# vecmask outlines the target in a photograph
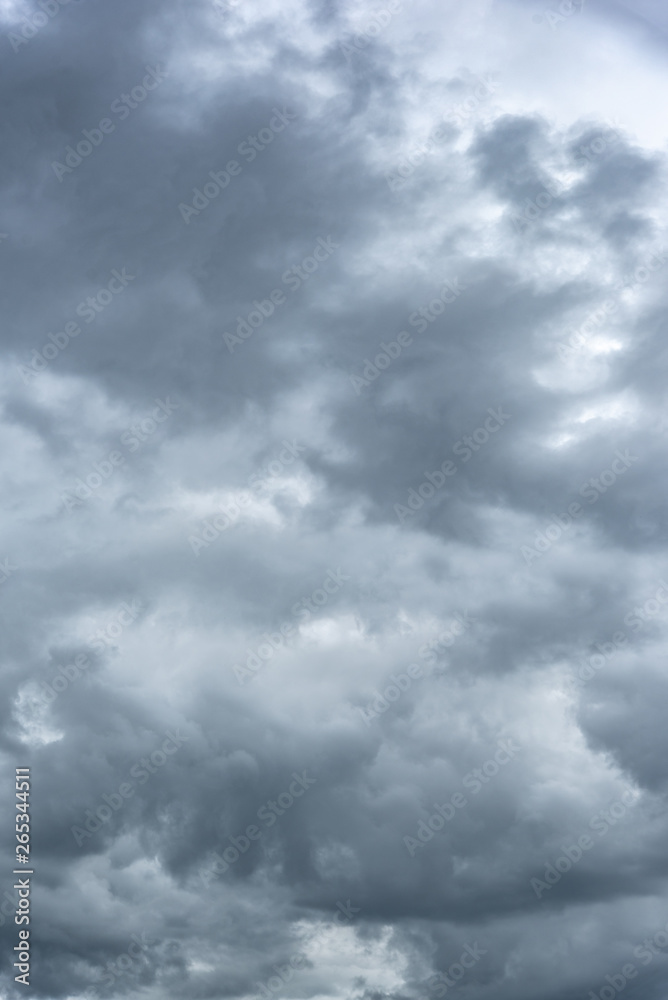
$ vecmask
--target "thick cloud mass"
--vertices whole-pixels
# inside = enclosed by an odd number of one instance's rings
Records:
[[[529,0],[327,0],[43,0],[1,0],[3,139],[0,149],[0,273],[3,282],[1,615],[2,989],[5,997],[280,1000],[579,1000],[665,1000],[668,991],[667,632],[667,223],[666,10],[658,0],[535,3]],[[14,982],[14,767],[30,766],[32,843],[31,986]]]

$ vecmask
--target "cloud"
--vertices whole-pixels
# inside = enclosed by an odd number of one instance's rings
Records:
[[[544,6],[523,1],[357,5],[312,0],[101,4],[90,0],[39,16],[40,5],[2,5],[5,138],[0,155],[0,265],[5,283],[0,444],[6,457],[1,547],[3,807],[13,813],[12,768],[29,766],[32,849],[31,986],[38,997],[279,997],[428,1000],[461,990],[476,1000],[561,1000],[616,990],[648,1000],[665,996],[665,617],[658,594],[665,578],[665,129],[655,110],[665,86],[665,11],[648,0],[633,7],[593,0],[551,29]],[[18,939],[9,873],[0,906],[3,992],[20,996],[9,956]],[[6,874],[15,865],[11,836],[3,848]],[[301,797],[295,775],[313,783]]]

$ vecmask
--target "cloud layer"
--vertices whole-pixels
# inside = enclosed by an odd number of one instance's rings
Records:
[[[665,10],[657,3],[406,0],[360,6],[331,0],[2,2],[4,106],[0,180],[0,260],[5,294],[0,437],[3,447],[1,741],[4,815],[13,815],[12,769],[30,766],[34,862],[31,989],[38,998],[193,998],[564,1000],[589,997],[663,1000],[666,989],[666,607],[666,227]],[[25,995],[13,975],[13,829],[3,838],[2,987],[8,996]]]

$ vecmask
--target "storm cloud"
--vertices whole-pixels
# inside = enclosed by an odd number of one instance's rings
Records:
[[[658,2],[495,0],[344,0],[1,0],[3,139],[0,149],[0,264],[4,309],[0,361],[3,518],[0,551],[2,804],[2,990],[7,997],[286,1000],[579,1000],[665,1000],[668,971],[666,709],[668,636],[666,338],[666,9]],[[30,988],[15,980],[14,768],[31,768],[32,887]]]

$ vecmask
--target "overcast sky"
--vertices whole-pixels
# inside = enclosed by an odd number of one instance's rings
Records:
[[[668,990],[668,787],[666,362],[668,13],[662,0],[565,0],[349,0],[1,0],[0,272],[3,290],[0,730],[2,771],[2,995],[160,1000],[588,1000],[665,1000]],[[32,768],[33,869],[31,987],[14,983],[14,767]]]

